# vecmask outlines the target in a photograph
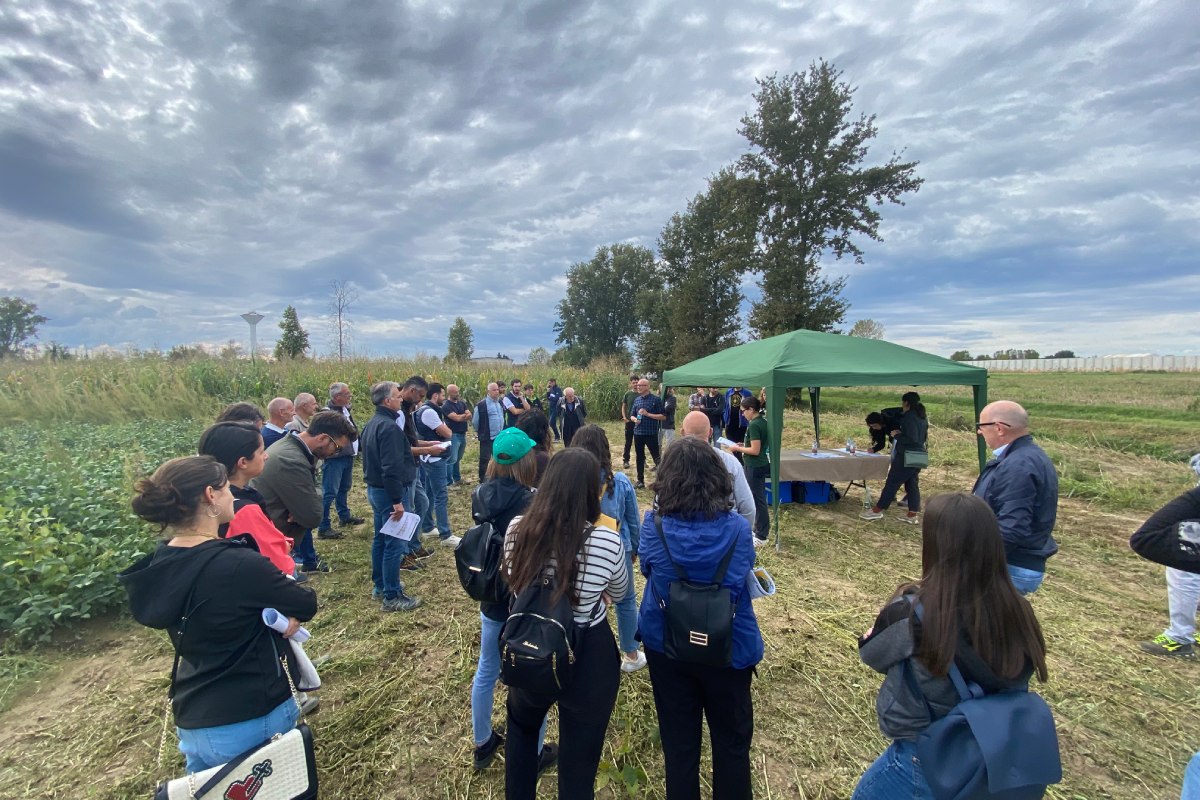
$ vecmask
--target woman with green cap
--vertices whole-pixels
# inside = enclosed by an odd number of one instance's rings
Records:
[[[472,494],[472,514],[475,524],[490,522],[496,536],[502,540],[511,521],[525,511],[533,496],[538,472],[534,450],[535,442],[518,427],[505,428],[493,441],[492,459],[487,468],[487,480],[479,485]],[[481,637],[479,658],[472,685],[472,720],[474,747],[473,765],[476,770],[486,769],[504,742],[504,735],[492,727],[495,687],[498,681],[500,668],[499,634],[508,616],[508,604],[482,602],[480,606],[481,616]],[[557,758],[555,745],[543,743],[546,725],[543,721],[539,737],[539,772],[551,766]]]

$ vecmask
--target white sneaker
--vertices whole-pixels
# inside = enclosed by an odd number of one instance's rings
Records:
[[[753,545],[756,550],[768,544],[769,539],[760,539],[752,534]]]
[[[859,518],[866,520],[876,520],[883,519],[884,515],[882,512],[877,512],[869,509],[859,514]]]
[[[457,547],[461,540],[461,537],[451,534],[450,536],[440,539],[441,544],[452,547]]]
[[[630,660],[627,655],[622,657],[621,670],[624,672],[631,673],[643,669],[647,664],[646,656],[642,650],[636,650],[636,659]]]

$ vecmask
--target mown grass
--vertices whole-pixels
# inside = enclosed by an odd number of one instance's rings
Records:
[[[1200,745],[1198,666],[1144,656],[1135,644],[1156,634],[1165,623],[1165,589],[1160,569],[1129,552],[1127,537],[1153,509],[1190,486],[1195,479],[1179,460],[1114,450],[1083,439],[1030,401],[1038,434],[1063,475],[1058,530],[1061,553],[1050,562],[1047,583],[1032,599],[1050,644],[1051,681],[1040,689],[1056,713],[1067,777],[1052,798],[1177,798],[1184,763]],[[458,587],[450,552],[437,552],[427,570],[405,580],[426,605],[411,615],[382,615],[368,596],[369,534],[361,527],[343,541],[318,543],[337,571],[314,580],[322,603],[309,652],[334,656],[324,668],[323,709],[313,717],[324,796],[364,798],[502,798],[502,762],[479,775],[470,770],[469,691],[478,645],[478,611]],[[846,798],[864,767],[887,745],[876,729],[873,702],[881,678],[858,662],[855,641],[898,583],[919,575],[919,530],[888,520],[868,524],[858,519],[860,492],[854,490],[837,505],[785,507],[780,520],[782,547],[760,555],[780,586],[778,596],[755,604],[767,649],[753,688],[756,718],[753,762],[756,797]],[[144,798],[158,777],[179,772],[182,763],[170,745],[166,767],[153,767],[170,660],[166,638],[121,618],[107,625],[76,628],[74,641],[8,653],[0,659],[0,797]],[[599,777],[601,797],[663,797],[662,767],[647,673],[623,676]],[[951,415],[971,413],[969,389],[931,389],[931,466],[922,479],[925,494],[970,489],[976,470],[974,436]],[[862,437],[865,410],[893,404],[900,391],[830,390],[822,420],[824,441]],[[1055,402],[1080,405],[1073,419],[1087,419],[1087,400],[1108,402],[1125,376],[1094,376],[1090,393],[1070,383],[1055,396],[1046,386],[1060,376],[999,376],[990,396],[1021,399],[1024,379]],[[1180,453],[1192,447],[1192,436],[1176,433],[1171,420],[1150,421],[1136,413],[1148,397],[1131,390],[1127,424],[1149,426]],[[788,413],[785,446],[806,446],[811,439],[811,418],[799,411]],[[467,493],[452,492],[452,521],[457,532],[466,525]],[[360,513],[368,509],[357,477],[351,506]],[[542,783],[542,796],[553,796],[553,770]],[[619,451],[620,429],[613,423],[608,433]],[[498,691],[496,720],[503,719],[503,688]]]

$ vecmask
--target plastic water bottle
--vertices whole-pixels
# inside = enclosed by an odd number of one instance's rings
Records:
[[[813,455],[817,454],[819,450],[819,442],[814,439],[812,445],[811,451]]]
[[[851,455],[854,455],[856,451],[855,441],[851,438],[847,440],[846,447],[847,452]]]

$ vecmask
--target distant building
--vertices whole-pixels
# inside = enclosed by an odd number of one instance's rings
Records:
[[[503,367],[513,365],[513,360],[509,357],[498,352],[494,357],[490,356],[484,357],[473,357],[469,359],[469,363],[486,366],[499,366]]]

